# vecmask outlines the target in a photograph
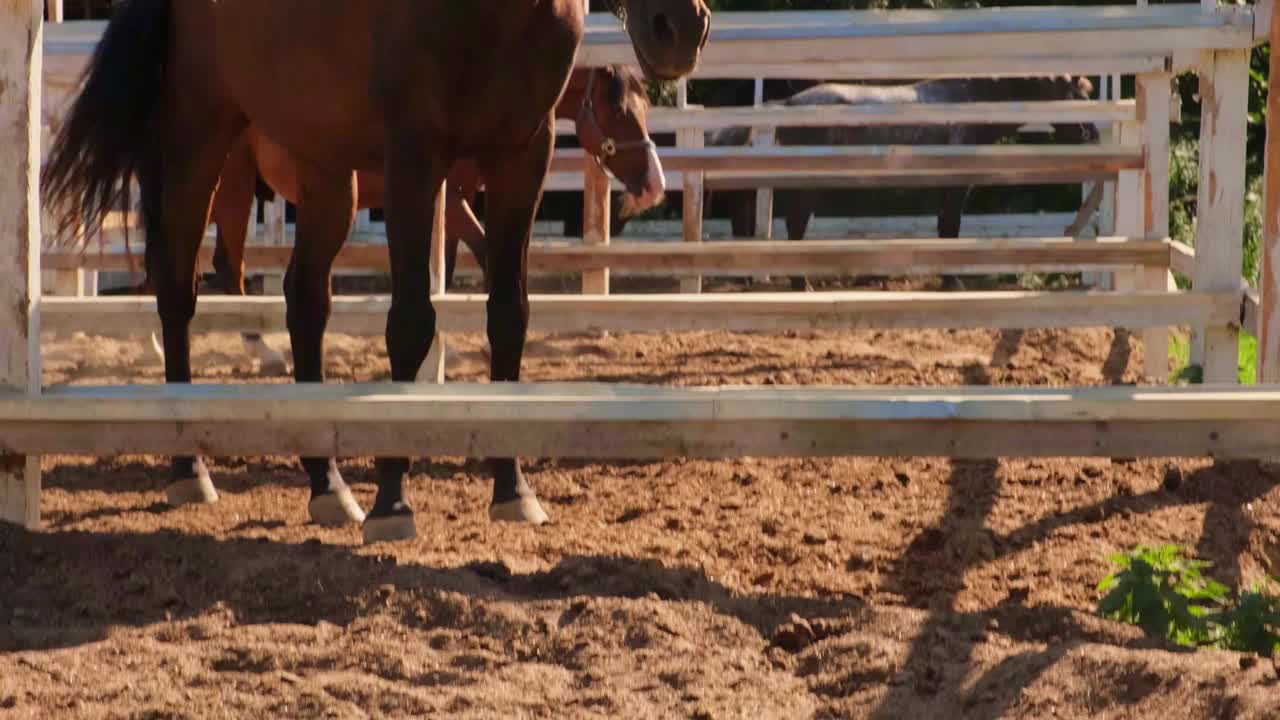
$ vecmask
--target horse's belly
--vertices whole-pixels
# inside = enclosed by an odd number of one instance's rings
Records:
[[[255,129],[296,157],[317,164],[348,168],[381,166],[383,131],[369,94],[370,58],[368,4],[337,0],[219,0],[214,3],[217,69],[231,98]]]

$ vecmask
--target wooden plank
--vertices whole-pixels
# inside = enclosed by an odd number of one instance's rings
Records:
[[[584,214],[583,237],[584,245],[595,248],[607,247],[610,241],[611,201],[609,178],[603,166],[589,157],[584,163]],[[607,294],[609,290],[609,271],[607,267],[582,273],[582,292],[592,294]]]
[[[646,121],[650,133],[676,132],[683,129],[706,131],[745,126],[808,127],[975,124],[1108,123],[1136,119],[1136,103],[1131,100],[1111,101],[1085,100],[1081,101],[927,103],[891,103],[882,105],[722,107],[687,109],[654,107],[649,112]]]
[[[768,186],[777,189],[946,187],[962,185],[985,186],[1009,186],[1043,184],[1073,184],[1092,181],[1109,181],[1115,179],[1116,171],[1039,170],[1035,171],[1012,171],[1007,168],[1003,170],[970,172],[966,171],[947,171],[935,173],[908,173],[886,172],[873,174],[854,172],[837,172],[774,171],[769,173],[724,171],[706,173],[705,187],[709,190],[739,190]]]
[[[1141,389],[1135,388],[946,388],[913,390],[833,388],[654,388],[596,384],[388,385],[227,385],[78,387],[54,390],[39,399],[19,394],[0,395],[0,442],[9,451],[106,455],[145,453],[360,455],[506,455],[607,458],[869,455],[1027,456],[1206,455],[1217,457],[1268,457],[1280,452],[1280,395],[1273,391],[1214,388]]]
[[[1164,5],[1148,7],[1064,7],[910,11],[851,11],[838,16],[807,12],[773,13],[748,21],[745,14],[718,12],[700,62],[705,66],[774,63],[827,63],[885,59],[906,60],[1051,55],[1086,56],[1111,55],[1120,47],[1128,54],[1167,53],[1179,50],[1247,49],[1253,44],[1253,14],[1244,8],[1223,12],[1204,12],[1196,6]],[[589,28],[580,51],[581,63],[591,65],[633,62],[634,54],[619,25]]]
[[[445,276],[446,206],[447,183],[442,183],[436,195],[430,244],[429,274],[430,292],[433,298],[443,296],[446,291]],[[419,382],[445,383],[447,345],[444,334],[436,331],[429,351],[416,377]],[[383,256],[388,253],[383,248]]]
[[[1171,243],[1110,237],[1083,244],[1050,237],[1042,238],[915,240],[902,239],[709,242],[703,244],[643,241],[598,246],[534,243],[529,250],[530,272],[580,272],[610,268],[617,272],[639,272],[788,271],[807,274],[884,273],[934,273],[961,266],[980,272],[1046,272],[1133,265],[1170,266]],[[91,267],[101,270],[124,271],[129,258],[121,253],[101,254],[64,251],[44,254],[45,265],[58,268]],[[385,246],[349,243],[341,250],[334,267],[345,270],[390,271]],[[249,246],[245,252],[246,266],[254,270],[281,268],[288,262],[291,248]],[[478,270],[474,257],[462,252],[458,254],[458,271]],[[205,247],[201,254],[202,267],[210,266],[213,249]]]
[[[803,329],[917,328],[1157,327],[1184,324],[1224,325],[1238,322],[1241,300],[1238,287],[1224,292],[1147,293],[1129,294],[1070,292],[986,292],[952,293],[904,292],[770,293],[680,295],[531,295],[531,330],[544,332],[621,331],[769,331]],[[105,335],[146,333],[158,327],[153,297],[124,297],[80,298],[47,298],[44,304],[44,328],[56,332],[89,331]],[[244,297],[213,296],[200,299],[192,326],[194,332],[277,332],[285,330],[283,298],[268,296]],[[334,300],[330,331],[377,337],[385,331],[385,316],[390,304],[386,296],[337,296]],[[483,332],[485,328],[485,295],[450,294],[434,299],[440,332]]]
[[[1117,53],[1100,56],[1035,55],[1012,58],[952,58],[943,63],[932,60],[904,60],[886,59],[823,63],[828,78],[878,80],[932,78],[961,78],[977,76],[1016,77],[1066,73],[1089,76],[1110,72],[1130,74],[1162,70],[1167,67],[1169,53],[1129,54],[1118,48]],[[79,41],[46,43],[50,61],[46,66],[46,77],[51,86],[75,87],[87,63],[97,36],[91,32],[83,32]],[[699,65],[691,76],[700,79],[744,79],[757,77],[807,79],[814,75],[811,63],[740,63],[733,65]],[[589,53],[578,57],[578,67],[594,67]],[[58,27],[87,24],[77,20]],[[716,13],[717,23],[722,13]],[[1189,51],[1193,57],[1198,51]]]
[[[985,77],[1022,77],[1052,74],[1066,74],[1092,76],[1113,72],[1132,74],[1162,70],[1168,66],[1170,55],[1153,53],[1144,55],[1119,54],[1102,56],[1042,55],[996,58],[982,57],[949,59],[941,63],[935,60],[868,59],[844,62],[827,62],[822,64],[824,78],[869,81]],[[780,79],[811,79],[814,75],[813,65],[809,63],[742,63],[734,65],[700,64],[690,76],[697,79],[746,79],[757,77]],[[1123,48],[1117,48],[1116,52],[1123,53]]]
[[[40,267],[41,232],[38,190],[41,89],[42,8],[40,3],[23,0],[0,3],[0,166],[5,169],[5,181],[0,186],[0,391],[14,396],[40,393],[39,305],[41,300]],[[16,523],[35,530],[40,524],[40,467],[38,455],[9,453],[0,447],[0,522]]]
[[[890,145],[886,146],[809,146],[662,148],[659,153],[664,168],[681,171],[690,170],[754,172],[785,172],[858,171],[868,173],[934,173],[977,172],[1000,174],[1040,171],[1090,173],[1102,173],[1141,168],[1143,157],[1141,149],[1102,145],[992,145],[976,146],[954,145]],[[560,149],[552,160],[552,170],[560,172],[580,168],[586,156],[580,149]]]
[[[1243,210],[1245,183],[1245,142],[1249,54],[1247,50],[1228,50],[1206,53],[1200,78],[1202,109],[1200,144],[1200,172],[1196,234],[1196,263],[1193,283],[1197,290],[1239,289],[1243,247]],[[1192,344],[1193,361],[1202,358],[1205,382],[1232,382],[1238,379],[1238,324],[1230,323],[1197,328]]]
[[[761,240],[768,240],[772,239],[773,219],[773,191],[771,187],[765,186],[757,189],[755,193],[754,224],[754,236]],[[771,126],[758,126],[752,127],[751,138],[751,146],[767,148],[775,145],[775,131]],[[755,78],[753,105],[758,108],[763,105],[763,76]]]
[[[1138,109],[1136,122],[1141,128],[1140,134],[1146,158],[1140,177],[1141,225],[1137,231],[1148,240],[1158,240],[1168,236],[1169,196],[1170,113],[1171,76],[1168,72],[1142,74],[1135,79]],[[1167,328],[1149,328],[1143,331],[1144,359],[1144,372],[1148,377],[1162,381],[1167,378],[1169,370],[1168,352],[1169,344],[1169,332]],[[1176,287],[1167,266],[1138,266],[1137,287],[1143,291],[1156,292]]]
[[[1262,383],[1280,383],[1280,91],[1269,85],[1267,100],[1267,139],[1264,155],[1264,191],[1262,252],[1260,278],[1259,319],[1257,329],[1257,380]],[[1276,13],[1268,1],[1270,42],[1273,49],[1280,48],[1280,13]],[[1268,77],[1280,79],[1280,50],[1272,50]]]
[[[1195,264],[1195,249],[1181,241],[1167,240],[1170,252],[1169,265],[1172,271],[1182,274],[1188,277],[1193,277]]]
[[[682,240],[687,243],[699,244],[703,242],[703,224],[705,189],[705,173],[698,171],[682,172]],[[691,127],[677,131],[677,146],[695,148],[704,146],[705,136],[703,131]],[[699,274],[681,279],[680,290],[685,293],[700,293],[702,289],[702,278]],[[688,112],[687,88],[687,79],[681,79],[677,86],[677,102],[678,112]]]

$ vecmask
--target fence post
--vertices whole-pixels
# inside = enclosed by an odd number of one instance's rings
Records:
[[[1192,283],[1197,290],[1239,292],[1241,280],[1245,175],[1245,134],[1246,130],[1249,50],[1239,49],[1203,52],[1199,77],[1201,105],[1200,165],[1196,235],[1196,261]],[[1191,345],[1193,362],[1200,358],[1205,383],[1236,383],[1238,376],[1238,327],[1234,324],[1196,329]]]
[[[610,196],[611,186],[610,179],[606,171],[596,159],[588,155],[584,161],[584,216],[583,237],[584,245],[591,246],[595,245],[606,246],[610,243]],[[609,268],[582,272],[582,293],[587,294],[609,294]]]
[[[682,173],[683,191],[682,226],[683,224],[683,242],[702,242],[703,230],[703,209],[705,186],[705,173],[700,170],[687,170]],[[677,146],[681,147],[696,148],[704,146],[704,130],[693,128],[684,128],[677,133]],[[700,293],[702,289],[702,275],[680,278],[680,288],[682,293]],[[687,79],[680,79],[677,86],[677,107],[683,110],[688,108],[687,95]]]
[[[42,245],[38,183],[40,156],[43,22],[40,4],[31,0],[0,1],[0,89],[0,167],[6,168],[6,181],[0,184],[0,275],[0,389],[36,394],[40,393],[39,302],[41,294],[40,253]],[[38,456],[0,455],[0,520],[35,529],[40,525],[40,464]]]
[[[1169,182],[1170,72],[1153,72],[1136,76],[1136,94],[1137,116],[1144,148],[1144,168],[1141,175],[1140,197],[1143,214],[1139,227],[1142,236],[1148,240],[1163,240],[1168,236]],[[1143,331],[1144,355],[1144,373],[1151,378],[1162,381],[1168,377],[1168,328],[1148,328]],[[1165,267],[1142,266],[1138,270],[1137,289],[1145,291],[1166,292],[1174,287],[1171,272]]]
[[[1260,306],[1259,336],[1257,340],[1257,381],[1261,383],[1280,383],[1280,92],[1273,86],[1268,87],[1264,180],[1264,218],[1260,281]],[[1280,12],[1273,7],[1270,30],[1271,56],[1268,77],[1280,79],[1280,52],[1276,49],[1280,41]]]
[[[430,271],[430,293],[433,299],[442,297],[445,292],[445,251],[447,199],[446,195],[448,182],[443,182],[436,195],[429,257]],[[441,384],[445,382],[446,342],[444,335],[437,332],[432,342],[430,351],[419,370],[416,380],[419,382]]]
[[[287,245],[286,234],[286,214],[287,202],[283,196],[277,195],[274,199],[264,204],[263,244],[268,246],[282,247]],[[264,295],[283,295],[283,272],[273,270],[264,273]]]
[[[755,218],[755,237],[769,241],[772,237],[774,191],[771,187],[763,187],[756,190]],[[771,127],[757,127],[752,129],[752,145],[758,147],[768,147],[774,145],[775,137],[775,130]],[[764,102],[764,78],[756,78],[755,83],[753,103],[754,107],[761,107]]]

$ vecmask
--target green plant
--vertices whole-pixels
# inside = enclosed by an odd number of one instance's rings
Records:
[[[1280,648],[1280,596],[1267,591],[1267,583],[1257,583],[1252,590],[1241,593],[1235,606],[1207,618],[1209,622],[1222,627],[1218,645],[1223,648],[1242,652],[1250,652],[1270,657]]]
[[[1176,332],[1170,334],[1169,355],[1172,368],[1168,379],[1170,384],[1201,384],[1203,379],[1201,366],[1190,363],[1190,348],[1188,336]],[[1253,336],[1245,332],[1240,332],[1238,344],[1238,379],[1241,385],[1253,385],[1257,383],[1256,366],[1257,341]]]
[[[1098,591],[1107,593],[1099,602],[1098,611],[1101,615],[1141,627],[1147,635],[1170,639],[1185,646],[1206,646],[1272,657],[1280,648],[1280,595],[1270,591],[1268,582],[1256,583],[1251,590],[1240,592],[1233,603],[1228,602],[1227,587],[1201,575],[1201,570],[1210,566],[1208,562],[1194,558],[1187,549],[1174,545],[1155,547],[1140,545],[1130,552],[1109,556],[1107,560],[1119,568],[1098,584]]]
[[[1175,545],[1156,547],[1141,545],[1128,553],[1109,556],[1108,561],[1120,568],[1106,577],[1098,586],[1098,591],[1107,593],[1099,603],[1099,612],[1104,616],[1139,626],[1150,636],[1169,638],[1182,645],[1200,645],[1211,641],[1210,612],[1221,606],[1228,592],[1225,586],[1203,576],[1200,571],[1210,563],[1192,558],[1181,548]]]

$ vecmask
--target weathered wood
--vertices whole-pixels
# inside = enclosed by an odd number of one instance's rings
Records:
[[[682,238],[684,242],[699,244],[703,242],[703,225],[705,182],[705,173],[698,171],[682,172]],[[704,146],[705,136],[701,130],[690,128],[678,130],[677,139],[677,146],[695,148]],[[702,277],[697,275],[680,279],[680,292],[691,293],[700,293],[702,289]],[[687,80],[682,79],[677,86],[677,107],[679,112],[686,112],[688,107],[687,94]]]
[[[41,231],[38,192],[41,87],[42,7],[31,0],[0,0],[0,162],[5,178],[0,185],[0,391],[16,395],[38,394],[40,390],[39,304],[41,300],[40,271]],[[0,447],[0,521],[20,524],[33,530],[40,525],[40,467],[38,454],[14,454]]]
[[[1064,7],[872,12],[718,13],[700,63],[704,67],[744,64],[841,63],[864,61],[1023,57],[1051,54],[1081,57],[1116,55],[1119,47],[1127,54],[1170,53],[1179,50],[1248,49],[1253,43],[1253,14],[1244,8],[1230,12],[1206,13],[1196,6],[1164,5],[1148,7]],[[590,25],[579,54],[581,64],[594,65],[634,62],[634,55],[620,26]]]
[[[594,247],[607,247],[610,241],[610,224],[611,206],[610,185],[608,176],[602,165],[590,157],[584,160],[584,212],[583,241],[585,246]],[[582,276],[582,292],[592,294],[607,294],[609,290],[609,272],[607,268],[584,272]]]
[[[762,126],[781,127],[818,127],[973,124],[1105,123],[1132,120],[1136,117],[1136,104],[1133,100],[1110,101],[1082,101],[924,103],[889,103],[877,105],[723,107],[688,109],[656,107],[649,111],[646,121],[650,133],[675,132],[685,129],[707,131],[736,127]]]
[[[1158,240],[1168,236],[1169,195],[1170,111],[1170,74],[1162,72],[1141,75],[1136,78],[1137,120],[1146,158],[1145,166],[1140,175],[1140,194],[1141,224],[1136,231],[1148,240]],[[1144,357],[1144,372],[1148,377],[1159,380],[1166,380],[1169,370],[1168,354],[1169,334],[1167,328],[1151,328],[1143,331]],[[1156,292],[1173,287],[1171,274],[1167,268],[1143,266],[1137,270],[1137,285],[1139,289]]]
[[[1263,383],[1280,383],[1280,91],[1272,84],[1268,87],[1267,108],[1267,139],[1264,158],[1265,164],[1262,253],[1260,280],[1260,315],[1257,330],[1257,379]],[[1268,2],[1270,40],[1272,49],[1269,72],[1280,84],[1280,16]]]
[[[1104,173],[1140,168],[1143,161],[1141,149],[1102,145],[990,145],[976,146],[954,145],[890,145],[886,146],[803,146],[664,148],[658,152],[665,169],[752,172],[814,172],[835,171],[881,174],[982,172],[994,175],[1031,172],[1082,173]],[[578,169],[586,158],[581,149],[560,149],[552,160],[552,170],[560,172]]]
[[[830,388],[666,388],[577,384],[245,386],[225,385],[69,387],[35,399],[21,394],[0,395],[0,444],[10,451],[103,455],[184,452],[231,455],[291,452],[310,455],[505,455],[611,458],[867,455],[1031,456],[1206,455],[1217,457],[1267,457],[1280,453],[1280,393],[1221,388],[1081,388],[1073,389],[947,388],[918,390]]]
[[[1200,145],[1200,172],[1196,234],[1196,262],[1193,284],[1198,291],[1239,289],[1243,247],[1243,209],[1245,185],[1245,143],[1248,79],[1248,50],[1226,50],[1205,53],[1200,79],[1200,94],[1202,105]],[[1205,382],[1235,382],[1238,377],[1238,323],[1197,327],[1191,347],[1193,362],[1201,358]]]
[[[828,77],[874,80],[987,76],[1017,77],[1061,73],[1096,75],[1107,72],[1134,74],[1165,69],[1170,51],[1161,49],[1142,53],[1131,52],[1123,44],[1102,55],[1072,55],[1067,49],[1049,54],[1036,53],[1015,57],[988,57],[981,54],[969,57],[957,57],[942,63],[927,59],[898,59],[891,55],[880,58],[844,61],[834,57],[824,59],[822,65]],[[46,46],[50,61],[46,67],[51,81],[61,85],[72,85],[80,77],[106,22],[100,21],[76,21],[55,27]],[[739,79],[759,77],[808,79],[814,75],[812,62],[781,62],[710,64],[703,62],[693,72],[693,77],[702,79],[729,78]],[[591,67],[610,63],[598,61],[596,50],[586,49],[577,58],[579,67]],[[1175,57],[1195,56],[1199,50],[1174,52]],[[716,25],[729,14],[716,12]],[[619,47],[616,51],[624,55],[628,49]]]
[[[1169,267],[1172,246],[1164,242],[1108,237],[1085,243],[1070,242],[1068,238],[1041,238],[914,240],[820,240],[761,242],[752,241],[691,243],[663,242],[631,242],[594,246],[536,243],[530,247],[530,272],[572,273],[611,268],[615,272],[666,272],[681,274],[724,271],[773,271],[823,275],[872,272],[896,274],[937,273],[961,267],[974,272],[1049,272],[1134,265]],[[389,271],[387,252],[384,246],[350,243],[341,250],[334,267],[344,270]],[[122,254],[97,255],[74,252],[45,253],[46,265],[61,268],[88,266],[104,270],[127,270],[127,257]],[[290,248],[250,247],[245,250],[246,266],[252,269],[279,268],[288,262]],[[476,270],[479,266],[469,253],[458,253],[458,271]],[[213,249],[204,248],[201,255],[201,266],[209,267]],[[1195,254],[1189,253],[1187,262],[1192,262]]]
[[[962,328],[1157,327],[1181,324],[1222,325],[1239,322],[1241,298],[1238,286],[1229,291],[1172,293],[986,292],[952,293],[902,292],[773,293],[676,295],[531,295],[531,331],[578,332],[586,330],[640,331],[768,331],[805,329],[910,328]],[[124,297],[84,298],[47,298],[44,304],[44,326],[54,332],[90,331],[106,335],[148,332],[158,327],[154,297]],[[277,332],[285,330],[283,298],[269,296],[243,297],[213,296],[200,299],[192,326],[194,332]],[[384,332],[389,300],[386,296],[339,296],[334,299],[330,331],[377,337]],[[483,332],[485,328],[485,295],[448,294],[434,299],[440,332]]]
[[[436,195],[430,249],[430,292],[434,301],[446,292],[445,282],[446,206],[447,183],[442,183]],[[419,370],[417,377],[418,382],[445,383],[447,345],[445,336],[437,331],[428,354]]]

